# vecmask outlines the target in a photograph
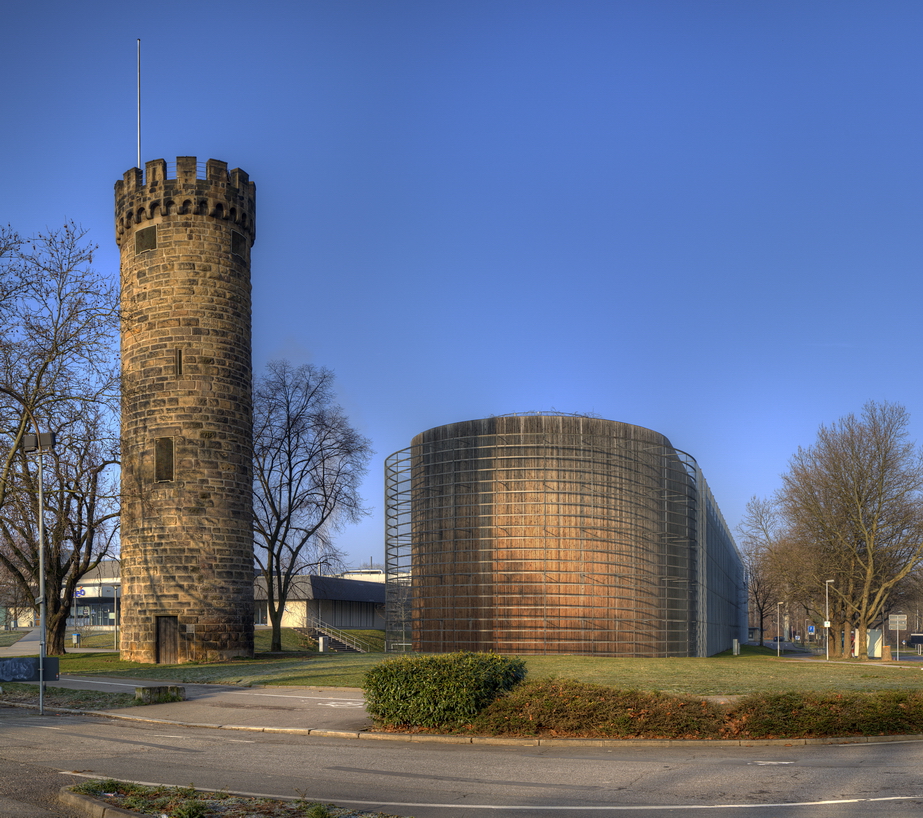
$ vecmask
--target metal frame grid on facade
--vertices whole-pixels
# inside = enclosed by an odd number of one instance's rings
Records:
[[[388,649],[425,651],[482,650],[521,654],[570,653],[615,656],[700,656],[700,595],[706,590],[701,575],[699,501],[700,474],[693,459],[672,447],[666,437],[640,427],[582,416],[530,415],[497,417],[439,427],[419,435],[408,448],[391,455],[386,462],[386,584]]]

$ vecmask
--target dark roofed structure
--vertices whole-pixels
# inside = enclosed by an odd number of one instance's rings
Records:
[[[329,626],[340,629],[384,629],[385,587],[383,583],[312,575],[294,577],[282,622],[284,627],[310,627],[312,617]],[[256,624],[268,624],[266,584],[264,577],[258,577],[255,586]]]

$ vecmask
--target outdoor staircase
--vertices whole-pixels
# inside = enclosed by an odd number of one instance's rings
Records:
[[[360,639],[351,635],[347,632],[332,627],[313,617],[308,617],[307,627],[293,628],[298,632],[315,640],[320,636],[326,636],[328,640],[328,647],[331,652],[356,653],[363,653],[370,652],[371,646]]]

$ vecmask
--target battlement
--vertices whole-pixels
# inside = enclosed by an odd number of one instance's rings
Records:
[[[115,185],[116,211],[116,241],[120,246],[124,237],[145,226],[153,220],[160,221],[175,217],[202,216],[231,222],[239,232],[249,236],[251,246],[255,239],[255,184],[249,180],[248,174],[239,168],[228,171],[226,162],[209,158],[204,167],[204,177],[200,177],[200,165],[194,156],[180,156],[173,167],[162,159],[147,162],[144,171],[139,168],[131,168]]]

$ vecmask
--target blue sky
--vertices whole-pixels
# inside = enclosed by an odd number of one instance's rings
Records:
[[[730,525],[735,528],[750,496],[773,493],[793,451],[812,442],[818,429],[872,400],[902,402],[912,414],[914,437],[923,439],[923,388],[919,374],[923,244],[923,3],[808,2],[409,0],[115,3],[34,2],[4,6],[0,146],[0,221],[27,233],[75,219],[100,246],[96,266],[117,275],[118,258],[113,236],[113,183],[136,163],[135,47],[142,38],[143,94],[142,161],[190,154],[244,168],[257,184],[257,241],[253,251],[254,367],[280,356],[333,368],[342,405],[377,450],[363,492],[374,513],[339,539],[356,564],[383,558],[383,460],[428,427],[489,415],[535,410],[586,412],[655,429],[698,460]]]

